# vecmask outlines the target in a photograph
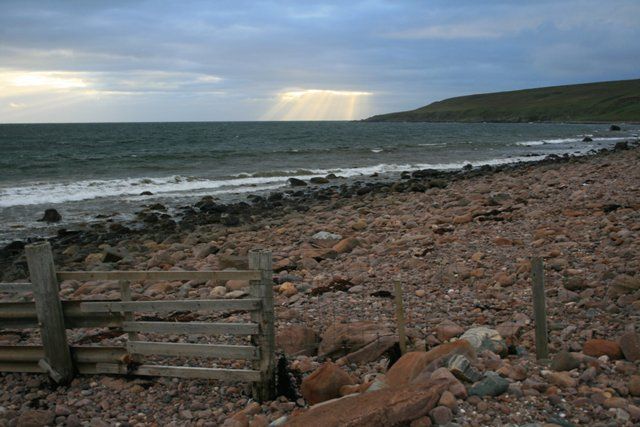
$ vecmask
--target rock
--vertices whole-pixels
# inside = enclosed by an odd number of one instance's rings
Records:
[[[226,287],[222,286],[215,286],[210,292],[210,296],[214,298],[220,298],[225,296],[226,292],[227,292]]]
[[[632,396],[636,397],[640,397],[640,375],[632,375],[628,383],[628,386],[629,392]]]
[[[506,355],[507,351],[507,347],[506,343],[499,333],[495,330],[487,327],[475,327],[477,328],[472,328],[466,331],[460,338],[469,342],[474,349],[478,352],[485,350],[489,350],[500,355]]]
[[[506,392],[509,386],[509,381],[503,378],[495,372],[487,372],[483,379],[473,385],[468,391],[470,396],[498,396]]]
[[[427,416],[423,416],[412,421],[409,427],[431,427],[432,423],[431,419]]]
[[[594,140],[589,136],[585,136],[584,138],[583,136],[582,142],[591,142]]]
[[[331,362],[325,362],[321,367],[305,378],[303,380],[301,386],[301,393],[305,400],[310,404],[314,404],[339,397],[340,395],[340,388],[346,385],[350,385],[355,384],[355,380],[347,373]]]
[[[360,244],[359,240],[355,238],[345,238],[332,247],[333,250],[340,254],[351,252],[352,250]]]
[[[394,335],[387,335],[376,339],[363,347],[340,358],[337,362],[338,364],[354,363],[359,364],[371,362],[376,360],[395,345],[398,341],[398,337]]]
[[[307,186],[307,184],[305,181],[292,177],[288,179],[288,183],[293,187],[298,187]]]
[[[605,399],[602,405],[607,408],[619,408],[623,409],[627,407],[628,403],[626,399],[619,397],[610,397],[606,399]]]
[[[289,325],[277,333],[276,342],[277,347],[283,350],[287,356],[300,356],[298,355],[314,356],[317,352],[319,338],[315,331],[308,327],[301,325]]]
[[[613,341],[601,339],[592,339],[585,342],[582,350],[584,354],[594,357],[599,357],[605,355],[613,359],[619,359],[623,356],[621,348],[619,344]]]
[[[249,287],[249,281],[245,280],[239,280],[231,279],[233,280],[228,280],[225,284],[226,289],[230,291],[234,291],[243,290]]]
[[[588,287],[588,286],[584,278],[577,276],[572,276],[567,278],[566,278],[563,283],[565,289],[572,291],[577,291],[582,290]]]
[[[442,425],[446,424],[452,420],[453,416],[451,409],[445,406],[438,406],[429,411],[429,416],[436,425]]]
[[[338,234],[334,234],[326,231],[320,231],[312,236],[312,239],[317,240],[341,240],[342,236]]]
[[[53,425],[55,418],[55,414],[53,411],[41,410],[27,410],[22,412],[18,418],[17,423],[17,427],[42,427],[50,425]]]
[[[621,129],[621,127],[617,125],[613,124],[611,126],[610,124],[609,131],[620,131]]]
[[[424,376],[423,373],[430,364],[435,361],[441,359],[445,359],[457,354],[462,354],[471,358],[475,358],[475,352],[467,341],[458,340],[452,343],[443,344],[427,352],[409,352],[404,355],[390,368],[385,377],[385,381],[391,388],[421,380]]]
[[[357,395],[344,397],[312,408],[305,412],[288,419],[287,427],[300,427],[317,426],[328,427],[357,426],[391,426],[408,425],[413,421],[425,416],[434,408],[440,397],[441,392],[447,388],[448,384],[447,380],[435,380],[417,384],[412,384],[392,389],[386,388]]]
[[[283,295],[287,297],[290,297],[298,293],[298,291],[296,287],[293,283],[289,282],[283,282],[279,287],[279,292]]]
[[[442,394],[439,401],[438,400],[438,405],[444,406],[452,410],[456,409],[457,407],[457,400],[453,393],[448,390],[445,390]]]
[[[473,215],[472,213],[468,213],[463,215],[457,216],[454,217],[452,222],[455,224],[465,224],[471,222],[473,219]]]
[[[464,332],[464,328],[453,322],[449,320],[445,320],[436,326],[435,333],[437,338],[441,341],[445,341],[458,336],[462,335]]]
[[[51,223],[58,222],[62,220],[62,216],[60,214],[56,209],[50,208],[45,210],[43,217],[39,220],[37,221]]]
[[[570,374],[566,372],[561,372],[543,371],[543,374],[550,383],[562,388],[574,388],[578,385],[578,380],[570,376]]]
[[[633,332],[627,332],[619,338],[619,345],[623,354],[625,359],[629,361],[634,362],[640,360],[640,338],[637,333]]]
[[[328,178],[320,177],[313,177],[308,181],[313,184],[326,184],[330,182]]]
[[[341,323],[333,324],[327,328],[321,336],[321,341],[318,350],[320,359],[340,357],[353,352],[378,339],[383,336],[392,334],[387,328],[373,322],[365,322]]]
[[[248,295],[248,293],[242,290],[238,290],[236,291],[232,291],[225,294],[224,298],[229,299],[238,299]]]
[[[569,352],[564,350],[559,352],[552,358],[551,367],[552,371],[569,371],[577,368],[580,366],[580,362]]]

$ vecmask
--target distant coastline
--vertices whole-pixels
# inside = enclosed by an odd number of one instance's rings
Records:
[[[558,86],[502,92],[479,94],[451,98],[436,102],[414,110],[377,115],[362,120],[368,122],[444,122],[467,123],[565,123],[588,124],[613,123],[640,123],[640,79]]]

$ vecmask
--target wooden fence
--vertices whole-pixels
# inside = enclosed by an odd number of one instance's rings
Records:
[[[237,271],[78,271],[71,272],[56,271],[49,242],[42,242],[25,247],[31,283],[0,283],[0,292],[33,292],[34,302],[0,302],[0,329],[39,328],[43,346],[0,346],[0,372],[43,372],[59,383],[68,383],[75,374],[123,374],[147,376],[163,376],[252,382],[254,398],[262,401],[275,397],[275,351],[271,253],[266,251],[253,251],[249,253],[249,270]],[[222,299],[188,300],[132,301],[129,281],[190,280],[248,280],[250,284],[250,298],[234,300]],[[59,296],[59,280],[114,280],[120,283],[121,301],[62,301]],[[169,313],[176,311],[216,311],[237,310],[250,312],[250,323],[135,321],[135,312]],[[97,327],[118,328],[128,336],[125,347],[87,346],[68,346],[66,329]],[[144,364],[141,357],[146,355],[177,356],[248,360],[252,362],[252,369],[232,369]],[[137,333],[250,336],[252,345],[201,344],[142,341]]]

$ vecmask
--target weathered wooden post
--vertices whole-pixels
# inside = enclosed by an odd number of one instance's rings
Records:
[[[542,258],[538,257],[534,257],[531,261],[531,272],[533,300],[533,305],[535,324],[535,337],[536,355],[538,360],[548,359],[548,338],[547,331],[546,308],[544,284],[544,268]]]
[[[52,379],[57,382],[63,384],[70,382],[74,374],[74,367],[67,339],[62,305],[59,296],[59,288],[57,280],[51,247],[48,242],[41,242],[25,246],[25,250],[30,278],[32,284],[36,310],[44,348],[45,358],[39,361],[39,365],[46,370]]]
[[[253,383],[253,395],[257,400],[262,401],[273,399],[275,395],[275,323],[273,295],[273,285],[272,256],[270,251],[250,251],[249,256],[249,269],[261,271],[261,281],[252,281],[250,287],[250,293],[252,297],[261,299],[262,303],[261,309],[251,313],[251,320],[259,325],[259,335],[253,344],[258,346],[260,350],[260,358],[256,364],[261,373],[261,383]]]
[[[403,356],[406,352],[406,340],[405,327],[404,312],[402,294],[402,288],[400,280],[395,280],[395,302],[397,327],[398,333],[400,351]]]

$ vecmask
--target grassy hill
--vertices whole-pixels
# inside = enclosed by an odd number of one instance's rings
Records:
[[[445,99],[414,110],[378,115],[366,119],[366,121],[449,122],[608,122],[616,121],[640,122],[640,79],[571,85],[472,95]]]

